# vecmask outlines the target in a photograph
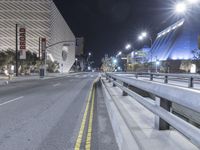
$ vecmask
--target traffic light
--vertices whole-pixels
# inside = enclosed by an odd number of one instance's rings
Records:
[[[200,34],[198,37],[198,49],[200,49]]]

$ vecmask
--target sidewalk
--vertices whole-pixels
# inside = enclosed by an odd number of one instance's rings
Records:
[[[173,129],[162,131],[156,130],[154,127],[154,121],[156,116],[145,108],[132,98],[129,96],[122,96],[122,90],[117,87],[112,87],[112,83],[108,83],[105,79],[103,79],[104,87],[104,94],[107,98],[107,107],[109,111],[112,124],[115,131],[115,136],[117,136],[117,142],[121,150],[125,150],[123,149],[130,150],[134,149],[137,150],[173,150],[171,149],[180,150],[197,150],[199,149],[195,146],[187,139],[181,134],[177,131]]]
[[[75,75],[82,73],[83,72],[78,72],[80,73],[48,73],[47,76],[43,77],[45,78],[40,78],[40,76],[36,74],[33,74],[29,76],[22,76],[14,77],[10,80],[9,81],[9,77],[5,76],[0,76],[0,86],[6,85],[10,83],[20,82],[21,81],[36,80],[43,80],[56,78],[68,76]]]

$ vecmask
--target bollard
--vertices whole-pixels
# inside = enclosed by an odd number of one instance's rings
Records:
[[[164,82],[165,83],[167,84],[168,82],[168,76],[166,74]]]
[[[189,86],[189,88],[193,88],[194,86],[193,82],[194,78],[192,77],[190,77],[189,82],[188,88]]]
[[[150,74],[150,81],[153,81],[153,74]]]
[[[170,125],[168,123],[158,116],[156,116],[155,123],[155,128],[159,130],[168,130],[170,129]],[[164,109],[170,112],[170,111],[172,104],[171,102],[167,100],[162,98],[156,97],[156,105],[158,105]]]
[[[124,91],[123,90],[122,96],[127,96],[128,94]],[[127,83],[123,83],[123,86],[128,88],[128,84]]]

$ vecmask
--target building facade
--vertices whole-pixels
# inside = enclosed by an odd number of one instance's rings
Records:
[[[39,38],[46,38],[47,42],[47,52],[50,59],[56,61],[60,64],[60,71],[65,72],[69,72],[70,68],[71,68],[75,61],[75,48],[76,42],[75,37],[61,14],[52,0],[0,0],[0,51],[12,50],[15,51],[16,47],[16,28],[16,23],[20,26],[24,26],[26,29],[26,50],[35,53],[39,56]]]
[[[158,34],[156,39],[152,46],[151,50],[148,57],[149,61],[151,60],[151,54],[152,56],[152,60],[154,61],[158,60],[162,61],[169,60],[186,60],[193,59],[194,55],[193,55],[192,51],[198,49],[198,38],[200,34],[200,27],[199,29],[200,22],[198,19],[194,18],[185,18],[187,19],[182,19],[165,29],[159,33]]]

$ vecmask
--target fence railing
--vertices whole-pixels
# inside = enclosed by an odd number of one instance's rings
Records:
[[[160,73],[144,73],[130,72],[126,72],[122,73],[122,72],[120,73],[115,73],[118,74],[126,74],[128,76],[137,78],[141,78],[141,77],[149,79],[150,81],[154,81],[155,79],[159,79],[164,81],[162,82],[168,84],[170,80],[171,81],[174,81],[187,83],[189,88],[194,88],[195,83],[196,85],[200,85],[200,75],[198,74],[176,74]]]
[[[156,82],[151,82],[142,80],[134,79],[130,79],[126,77],[120,76],[116,74],[112,73],[106,73],[106,78],[111,82],[113,82],[113,86],[117,86],[122,89],[123,93],[124,96],[129,95],[149,110],[155,114],[160,117],[159,122],[157,123],[159,127],[159,129],[164,130],[169,129],[169,125],[173,127],[184,135],[194,144],[199,148],[200,148],[200,129],[196,127],[175,115],[170,112],[171,104],[172,103],[176,103],[180,105],[190,109],[196,112],[200,113],[200,92],[196,90],[192,90],[190,89],[173,86],[166,84],[160,84]],[[140,89],[141,90],[152,94],[156,97],[155,99],[155,103],[153,103],[147,98],[142,96],[136,92],[135,93],[134,88]],[[166,74],[162,75],[166,77]],[[151,74],[149,75],[153,75],[155,74]]]

